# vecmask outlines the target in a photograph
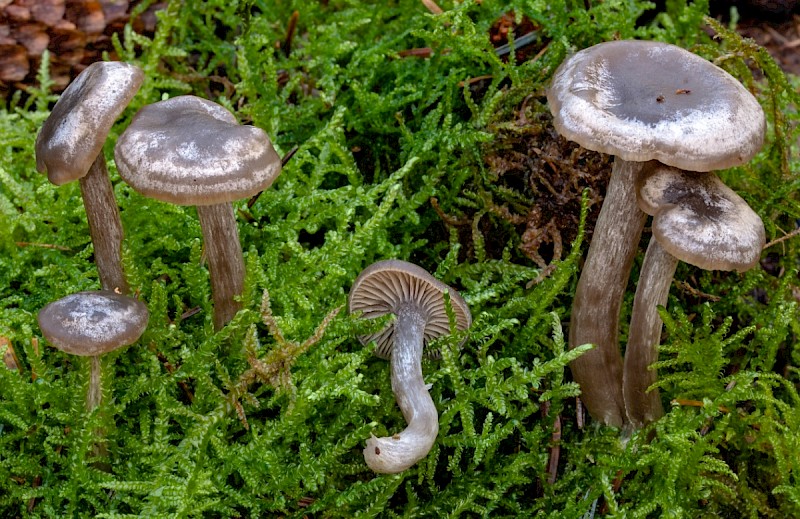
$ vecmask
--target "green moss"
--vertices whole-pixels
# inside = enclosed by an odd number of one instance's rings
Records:
[[[45,344],[34,319],[41,306],[68,293],[99,287],[79,191],[73,184],[56,188],[34,169],[33,140],[53,101],[44,60],[40,89],[0,110],[0,335],[9,339],[20,363],[16,371],[0,366],[0,515],[15,517],[270,517],[439,516],[800,517],[798,470],[800,417],[796,237],[767,249],[764,266],[744,274],[706,273],[681,265],[670,300],[657,382],[669,414],[623,443],[617,431],[583,423],[567,364],[586,349],[567,350],[563,336],[574,284],[610,163],[558,140],[551,130],[543,94],[548,78],[568,52],[612,38],[650,38],[677,43],[717,62],[744,82],[763,103],[770,125],[765,148],[752,163],[723,174],[764,219],[771,240],[791,231],[800,215],[797,194],[798,80],[786,78],[764,50],[704,16],[708,2],[671,1],[657,14],[650,3],[628,0],[596,2],[539,0],[440,2],[446,13],[433,16],[419,1],[171,1],[152,41],[128,30],[117,53],[145,68],[148,80],[113,132],[106,150],[126,232],[124,262],[132,285],[151,310],[151,323],[140,343],[105,360],[104,404],[90,415],[84,409],[85,366]],[[142,104],[189,92],[217,101],[269,132],[281,154],[298,147],[278,181],[252,204],[236,203],[248,270],[243,309],[227,327],[215,334],[196,211],[144,199],[119,180],[110,158],[114,140]],[[415,261],[461,291],[475,318],[462,349],[459,335],[437,342],[443,358],[422,365],[441,419],[440,435],[430,455],[403,475],[377,476],[366,468],[360,451],[370,434],[389,434],[405,425],[391,392],[387,365],[356,339],[372,326],[342,312],[352,280],[372,261],[393,257]],[[488,35],[497,33],[496,21],[512,8],[506,19],[536,29],[538,38],[508,57],[497,56]],[[107,437],[108,458],[92,458],[97,429]],[[297,11],[295,36],[287,43],[286,26]]]

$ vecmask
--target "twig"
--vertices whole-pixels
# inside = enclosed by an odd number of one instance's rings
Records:
[[[694,297],[702,299],[706,299],[713,302],[719,302],[721,299],[721,297],[703,292],[691,286],[688,282],[684,281],[677,281],[677,279],[674,283],[679,289],[688,294]]]
[[[22,247],[27,247],[27,246],[58,250],[68,252],[72,252],[71,248],[59,245],[54,244],[31,242],[15,242],[15,245]]]
[[[291,51],[291,46],[294,34],[295,34],[297,24],[299,17],[299,11],[295,10],[290,17],[289,21],[287,25],[287,30],[286,35],[283,46],[283,50],[286,56],[289,56]]]
[[[288,162],[295,154],[298,150],[298,146],[295,146],[287,152],[281,159],[281,167],[283,168]],[[248,209],[252,207],[256,202],[260,196],[264,192],[262,191],[253,196],[248,200],[247,207]]]
[[[515,39],[513,43],[513,49],[518,50],[522,47],[530,43],[536,39],[539,35],[539,31],[532,31]],[[496,48],[495,47],[495,52],[498,56],[502,56],[510,53],[512,49],[512,45],[510,42]]]
[[[683,406],[698,407],[704,407],[705,403],[701,401],[697,400],[683,399],[672,399],[671,403]],[[728,413],[731,411],[725,406],[720,405],[718,408],[719,412]]]
[[[38,338],[32,336],[31,340],[31,344],[34,354],[37,358],[40,357],[39,349],[39,345]],[[37,380],[38,376],[31,364],[31,378],[34,382]]]
[[[432,0],[421,0],[422,3],[432,14],[437,15],[443,14],[444,11]]]
[[[559,414],[555,416],[553,424],[553,431],[551,437],[550,451],[548,457],[548,482],[551,486],[556,481],[560,456],[560,445],[562,433],[561,419],[561,415]],[[548,417],[550,409],[550,402],[545,402],[543,406],[543,415]]]
[[[202,311],[201,307],[197,306],[187,310],[180,315],[179,320],[182,321],[199,313]]]
[[[792,231],[785,235],[781,237],[771,241],[765,244],[762,250],[766,250],[766,249],[783,242],[800,234],[800,226]]]
[[[174,375],[175,369],[163,353],[157,350],[155,344],[151,343],[151,348],[156,354],[157,359],[160,361],[166,370],[170,375]],[[184,380],[179,380],[178,384],[184,392],[186,396],[190,403],[194,401],[194,396],[191,390]]]

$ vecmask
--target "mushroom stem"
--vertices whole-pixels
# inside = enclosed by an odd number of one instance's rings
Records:
[[[422,376],[421,361],[426,321],[421,310],[415,304],[405,304],[396,311],[396,321],[394,325],[394,345],[391,355],[391,384],[397,402],[408,425],[402,432],[391,436],[378,438],[373,436],[369,439],[363,452],[366,463],[375,472],[392,474],[401,472],[409,468],[427,455],[435,442],[439,428],[437,411]]]
[[[102,368],[99,355],[90,356],[90,376],[86,399],[86,408],[89,413],[99,406],[102,400],[102,387],[101,383],[102,375]]]
[[[661,246],[655,238],[651,238],[644,259],[634,299],[628,343],[625,353],[623,376],[623,392],[627,416],[633,427],[640,428],[664,415],[657,388],[648,392],[647,388],[657,381],[657,371],[648,368],[657,360],[662,324],[663,324],[656,307],[666,305],[671,284],[677,266],[678,260]]]
[[[614,163],[605,199],[596,224],[587,256],[577,287],[572,309],[569,332],[569,348],[592,342],[595,347],[571,363],[571,370],[582,391],[581,398],[592,417],[606,425],[622,427],[625,415],[622,391],[622,358],[620,354],[618,336],[620,308],[646,217],[636,204],[635,180],[645,163],[626,161],[616,157]]]
[[[99,355],[89,357],[90,365],[90,379],[86,399],[86,407],[87,413],[90,413],[99,407],[102,401],[102,367]],[[95,441],[92,447],[92,456],[96,458],[106,458],[108,455],[108,449],[104,441],[105,431],[101,428],[94,429]],[[111,472],[110,468],[107,464],[101,463],[96,463],[95,467],[106,472]]]
[[[214,307],[213,321],[215,330],[219,330],[232,319],[242,306],[235,298],[243,293],[245,268],[234,211],[230,202],[212,205],[197,205],[198,215],[203,234],[206,258],[208,262]]]
[[[106,166],[104,154],[100,153],[93,162],[87,174],[79,179],[91,237],[94,248],[94,256],[102,288],[124,294],[128,294],[130,290],[122,267],[121,254],[122,243],[124,234],[117,204]]]

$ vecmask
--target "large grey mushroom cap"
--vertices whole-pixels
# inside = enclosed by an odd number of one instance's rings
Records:
[[[766,123],[763,111],[755,98],[732,76],[712,63],[679,47],[661,42],[622,40],[602,43],[578,52],[564,61],[555,74],[547,94],[557,132],[588,149],[617,156],[624,160],[640,162],[654,160],[690,171],[708,171],[727,168],[747,162],[762,147]]]
[[[653,236],[664,249],[678,259],[706,270],[728,270],[745,271],[753,267],[759,260],[765,241],[765,229],[761,219],[742,198],[727,186],[713,173],[690,173],[654,162],[650,163],[637,182],[638,204],[643,211],[653,216]]]
[[[349,296],[349,309],[351,313],[361,311],[363,318],[371,319],[395,312],[404,304],[417,305],[426,317],[426,324],[424,333],[425,343],[437,337],[449,334],[450,330],[445,304],[444,293],[449,293],[451,307],[455,315],[457,329],[462,330],[469,328],[472,319],[468,306],[458,292],[435,278],[422,268],[409,262],[393,259],[376,262],[361,272],[351,288]],[[393,345],[394,326],[390,325],[379,332],[358,337],[364,345],[375,339],[376,345],[376,355],[387,360],[390,356]]]
[[[36,166],[38,171],[47,173],[50,182],[58,186],[79,179],[86,175],[92,164],[100,153],[112,126],[139,89],[144,79],[144,72],[134,65],[118,62],[95,62],[84,70],[64,91],[40,130],[35,143]]]
[[[194,96],[184,95],[142,107],[115,146],[115,158],[121,177],[136,190],[146,196],[168,202],[183,205],[211,205],[230,202],[251,196],[268,188],[281,172],[280,158],[275,151],[267,134],[258,127],[239,125],[233,115],[221,105]]]
[[[138,300],[108,290],[77,292],[48,304],[38,313],[38,321],[44,337],[56,348],[70,354],[82,356],[94,356],[106,353],[131,344],[137,341],[146,328],[149,316],[146,306]]]

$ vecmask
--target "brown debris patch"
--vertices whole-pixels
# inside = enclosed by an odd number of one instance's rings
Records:
[[[494,135],[493,141],[484,148],[484,159],[488,172],[477,184],[465,189],[463,201],[454,208],[442,208],[436,198],[431,199],[432,206],[445,226],[456,229],[466,257],[500,258],[509,243],[514,243],[518,251],[541,269],[545,277],[552,269],[552,262],[562,259],[565,251],[577,236],[580,223],[582,193],[588,188],[590,206],[586,226],[586,240],[590,239],[610,175],[613,157],[584,149],[558,135],[552,125],[552,118],[545,104],[543,95],[529,95],[510,115],[492,123],[488,128]]]
[[[765,47],[785,72],[800,76],[800,14],[795,14],[786,18],[782,21],[763,21],[755,19],[741,20],[737,29],[742,36],[752,38],[760,45]]]
[[[88,64],[101,60],[104,52],[108,52],[112,60],[116,58],[112,43],[112,35],[122,33],[126,23],[130,22],[130,12],[141,1],[109,0],[0,0],[0,98],[4,98],[17,90],[24,90],[26,86],[36,84],[36,74],[40,65],[42,53],[47,49],[51,54],[50,75],[55,84],[53,90],[60,93]],[[164,8],[163,4],[155,3],[133,23],[134,29],[141,34],[151,35],[155,27],[148,20],[154,16],[152,11]]]

